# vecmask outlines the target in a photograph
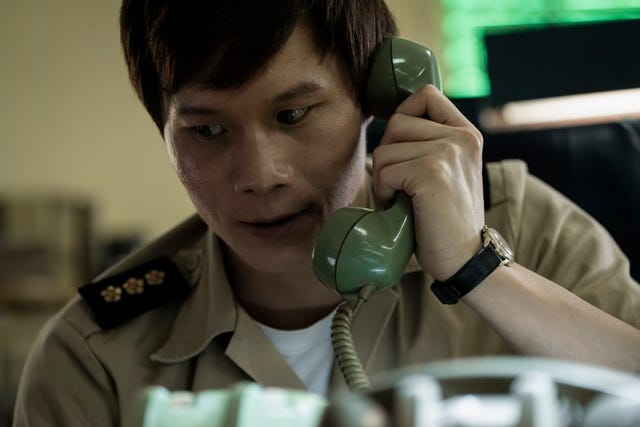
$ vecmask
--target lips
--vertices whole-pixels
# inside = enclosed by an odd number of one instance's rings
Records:
[[[276,220],[272,220],[252,222],[251,225],[258,227],[266,228],[271,227],[275,227],[283,225],[289,221],[290,221],[296,217],[296,215],[290,215]]]
[[[266,227],[274,225],[278,225],[286,222],[292,219],[301,214],[299,211],[298,213],[283,215],[275,217],[268,219],[255,219],[247,221],[242,222],[259,227],[264,226]]]
[[[296,213],[267,218],[258,218],[247,221],[240,221],[243,227],[257,237],[263,239],[270,239],[281,238],[294,233],[302,227],[302,222],[309,210],[306,209]]]

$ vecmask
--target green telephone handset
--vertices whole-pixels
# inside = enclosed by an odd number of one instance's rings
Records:
[[[337,211],[327,222],[317,237],[313,258],[314,273],[321,282],[347,299],[355,299],[363,285],[373,285],[377,290],[392,286],[398,282],[414,250],[413,217],[410,198],[403,192],[399,192],[393,205],[385,211],[374,211],[364,208],[348,207]],[[374,56],[366,89],[366,103],[374,116],[385,119],[391,116],[399,104],[413,92],[429,83],[440,88],[439,68],[434,54],[429,49],[411,41],[395,37],[384,41]]]
[[[339,306],[332,320],[331,338],[336,360],[350,390],[365,391],[370,388],[368,379],[358,358],[351,333],[351,324],[363,304],[372,293],[398,283],[414,251],[415,243],[412,206],[408,195],[400,190],[391,208],[382,211],[353,207],[342,208],[332,215],[318,235],[313,256],[313,266],[316,277],[326,286],[344,297],[346,301]],[[439,70],[435,56],[429,49],[410,41],[399,38],[390,38],[383,42],[374,55],[366,90],[366,102],[373,115],[385,119],[391,116],[399,104],[416,90],[428,84],[440,87]]]

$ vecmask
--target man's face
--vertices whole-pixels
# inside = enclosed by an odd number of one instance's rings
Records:
[[[202,218],[222,238],[234,259],[259,271],[274,273],[289,273],[309,268],[315,237],[329,214],[361,197],[364,172],[365,146],[360,134],[363,118],[345,67],[332,54],[321,58],[316,51],[312,33],[306,26],[298,25],[287,42],[257,74],[238,89],[214,90],[202,86],[188,85],[165,101],[167,119],[164,129],[164,137],[173,166]]]

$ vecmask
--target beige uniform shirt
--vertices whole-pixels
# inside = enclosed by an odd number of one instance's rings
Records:
[[[300,389],[304,386],[266,337],[261,329],[235,301],[224,270],[219,241],[198,218],[194,217],[128,259],[115,270],[123,271],[160,254],[170,255],[193,288],[189,296],[145,312],[115,328],[104,330],[97,325],[87,304],[80,298],[73,299],[42,331],[26,365],[15,412],[15,426],[117,426],[124,421],[141,389],[148,385],[161,385],[173,390],[200,390],[226,388],[239,381],[250,380],[265,385]],[[499,230],[515,251],[517,262],[555,281],[595,305],[636,327],[640,327],[640,286],[629,277],[627,261],[605,230],[578,208],[538,180],[528,175],[524,163],[510,161],[488,165],[491,207],[486,213],[486,223]],[[431,361],[468,356],[510,354],[510,349],[494,330],[463,303],[452,306],[441,305],[429,290],[430,279],[413,260],[399,286],[376,293],[365,305],[352,326],[356,347],[368,375]],[[345,385],[335,366],[331,384],[332,389]]]

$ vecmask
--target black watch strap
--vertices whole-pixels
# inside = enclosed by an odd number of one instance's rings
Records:
[[[443,304],[455,304],[465,295],[473,289],[498,267],[503,263],[503,259],[496,251],[491,243],[483,248],[473,257],[455,274],[450,278],[444,282],[434,281],[431,286],[432,291]]]

